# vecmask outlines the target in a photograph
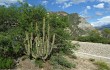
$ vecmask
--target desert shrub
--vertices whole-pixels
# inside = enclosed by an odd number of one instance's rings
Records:
[[[79,36],[78,39],[80,41],[86,42],[90,42],[99,43],[110,44],[110,39],[103,36],[103,34],[100,34],[96,29],[95,31],[91,31],[87,36]]]
[[[107,63],[100,61],[96,61],[98,62],[93,63],[98,66],[98,70],[110,70],[110,68],[107,64]]]
[[[88,42],[86,41],[91,42],[99,42],[100,40],[100,38],[91,36],[85,36],[83,37],[79,37],[78,39],[79,41]]]
[[[14,67],[15,65],[14,60],[12,58],[8,58],[0,57],[0,69],[10,69]]]
[[[12,35],[12,33],[8,34],[10,33],[6,33],[2,34],[1,32],[0,39],[0,52],[1,54],[0,55],[3,56],[8,57],[12,57],[16,58],[22,54],[21,50],[22,51],[21,49],[20,51],[21,45],[22,43],[21,42],[23,41],[19,42],[21,41],[16,39],[21,39],[16,36]]]
[[[50,60],[50,64],[55,65],[60,65],[64,67],[70,68],[75,67],[75,64],[73,64],[67,61],[64,57],[60,55],[61,56],[52,56]]]
[[[108,28],[106,28],[101,31],[101,32],[103,36],[103,37],[108,38],[110,39],[110,29]]]
[[[106,44],[110,44],[110,40],[106,38],[102,37],[96,37],[90,36],[86,36],[84,37],[79,37],[78,39],[79,41],[88,42],[101,43]]]
[[[43,68],[44,66],[44,62],[40,59],[36,59],[35,62],[36,66],[40,68]]]
[[[39,24],[38,25],[38,34],[40,37],[41,38],[43,37],[42,28],[43,23],[42,22],[42,21],[45,16],[45,22],[46,28],[48,23],[49,24],[51,29],[50,30],[50,42],[52,39],[52,35],[55,34],[55,47],[57,47],[57,52],[57,53],[62,52],[64,54],[68,54],[72,53],[71,49],[74,49],[74,46],[71,45],[71,41],[69,41],[71,38],[70,34],[66,31],[64,30],[69,27],[68,18],[67,16],[63,16],[56,14],[58,13],[53,14],[55,13],[50,14],[52,13],[47,14],[47,10],[42,6],[30,6],[26,3],[24,3],[18,6],[15,6],[11,7],[11,6],[7,8],[6,7],[2,7],[0,6],[0,23],[1,21],[0,26],[0,52],[2,56],[9,57],[17,58],[25,54],[26,54],[25,51],[26,51],[24,45],[25,45],[24,40],[25,36],[25,32],[33,33],[33,38],[32,43],[34,48],[34,46],[35,42],[34,42],[36,34],[36,29],[34,29],[36,24],[35,23]],[[64,66],[69,67],[71,68],[72,66],[64,59],[65,60],[56,59],[57,60],[56,62],[61,65]],[[37,65],[40,67],[42,67],[43,61],[39,59],[40,60],[36,60]],[[52,53],[48,55],[52,55],[56,52],[52,52]],[[46,31],[45,31],[47,34],[47,28]],[[54,50],[55,49],[51,50],[54,51]],[[61,60],[60,61],[60,62],[57,61]],[[29,56],[31,57],[30,54]],[[22,50],[23,52],[21,52]],[[63,57],[61,58],[63,59]],[[12,16],[13,15],[15,16]]]

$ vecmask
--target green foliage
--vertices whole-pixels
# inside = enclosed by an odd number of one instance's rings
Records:
[[[47,12],[45,8],[44,7],[40,5],[36,7],[31,7],[26,3],[22,5],[20,5],[22,6],[18,8],[19,14],[21,16],[18,16],[18,23],[19,23],[21,28],[25,31],[29,31],[30,32],[35,31],[30,27],[32,22],[34,25],[37,21],[38,22],[40,23],[37,25],[42,26],[42,22],[41,24],[43,17],[46,17]],[[22,11],[22,12],[21,13],[21,11]]]
[[[108,38],[110,39],[110,29],[106,28],[102,30],[102,33],[103,37]]]
[[[14,27],[16,23],[17,24],[18,13],[16,7],[14,6],[10,6],[12,7],[7,8],[4,6],[0,6],[0,31],[5,31],[13,27],[13,25]]]
[[[55,65],[60,65],[64,67],[71,68],[75,67],[75,64],[73,64],[67,61],[63,56],[59,55],[60,56],[52,56],[50,60],[50,62],[51,64],[57,66]]]
[[[30,32],[35,31],[30,27],[31,25],[31,23],[36,22],[37,19],[39,23],[45,15],[46,17],[45,13],[46,15],[46,10],[43,6],[31,7],[27,5],[29,4],[25,3],[24,4],[20,4],[22,5],[18,7],[16,6],[12,6],[8,7],[8,8],[4,6],[0,6],[0,51],[2,56],[6,56],[6,57],[10,56],[11,57],[16,57],[14,58],[21,56],[23,54],[24,54],[24,50],[23,46],[25,45],[23,45],[25,34],[24,35],[25,31],[24,33],[25,30]],[[41,24],[38,25],[42,26]],[[21,52],[22,50],[23,52]]]
[[[109,39],[102,36],[100,36],[102,35],[98,33],[100,32],[94,31],[93,31],[88,34],[90,35],[85,36],[81,36],[77,39],[80,41],[86,42],[90,42],[99,43],[110,44],[110,40]]]
[[[0,50],[1,56],[8,57],[18,58],[19,57],[23,55],[25,51],[25,44],[24,46],[25,36],[25,32],[28,32],[29,34],[29,45],[32,41],[32,47],[34,47],[34,49],[31,48],[30,47],[31,51],[35,50],[35,39],[36,35],[38,38],[38,35],[40,39],[38,39],[40,43],[41,44],[43,36],[44,35],[43,32],[45,29],[45,35],[47,35],[44,39],[45,41],[49,41],[50,43],[47,45],[51,45],[53,38],[54,33],[56,37],[55,42],[55,47],[57,47],[57,53],[59,52],[67,53],[71,53],[71,49],[75,47],[71,45],[71,41],[69,41],[71,38],[70,34],[66,31],[64,30],[69,27],[68,18],[67,16],[63,16],[55,14],[50,14],[52,13],[47,14],[47,10],[42,6],[41,5],[37,6],[31,7],[26,3],[22,4],[22,2],[20,6],[11,6],[7,8],[4,6],[0,6]],[[71,67],[71,66],[65,59],[63,64],[63,61],[59,62],[59,64],[60,64],[67,67]],[[48,23],[50,26],[50,40],[47,40],[48,36]],[[47,28],[42,29],[43,24],[42,21],[44,17],[46,18],[45,21],[45,27]],[[50,51],[49,54],[53,55],[55,53],[54,50],[55,49],[52,49],[52,53]],[[38,31],[36,32],[35,26],[36,28],[36,22],[38,27],[37,26]],[[37,48],[38,51],[42,51],[42,49],[38,50],[40,49]],[[43,42],[44,47],[47,42],[45,42],[45,45]],[[47,54],[45,54],[41,56],[45,56]],[[43,63],[39,61],[38,63]],[[33,35],[30,34],[33,33]],[[49,49],[51,49],[50,46]],[[36,51],[34,51],[35,54]],[[30,38],[33,37],[32,39]],[[59,58],[58,60],[60,60]],[[42,64],[41,65],[42,68]]]
[[[11,41],[9,37],[10,36],[6,36],[0,35],[0,52],[1,54],[0,55],[4,56],[7,52],[11,51]]]
[[[6,31],[6,33],[3,33],[2,31],[0,35],[0,52],[1,54],[0,55],[5,56],[5,57],[15,57],[15,58],[18,57],[19,55],[21,55],[21,52],[22,50],[20,50],[21,46],[22,46],[22,41],[20,37],[21,37],[21,35],[19,35],[19,33],[16,33],[19,32],[21,30],[17,31],[17,29],[16,30],[14,29]],[[17,32],[16,32],[17,31]],[[19,54],[18,54],[19,53]]]
[[[69,28],[68,17],[66,16],[62,16],[55,14],[49,14],[47,18],[49,18],[47,21],[47,23],[50,23],[51,29],[51,33],[55,33],[56,35],[56,37],[55,44],[60,51],[64,53],[71,53],[71,52],[70,48],[74,47],[73,48],[75,47],[71,45],[71,41],[66,41],[68,40],[72,39],[71,38],[70,34],[66,31],[65,30],[68,26]]]
[[[40,68],[43,68],[44,66],[44,62],[40,59],[36,59],[35,62],[36,66]]]
[[[98,66],[98,70],[110,70],[110,68],[105,62],[98,61],[94,63],[94,64]]]
[[[71,41],[65,41],[61,43],[64,44],[58,47],[59,48],[61,49],[59,50],[65,54],[70,55],[74,52],[71,50],[76,48],[74,44],[73,46],[71,43]]]
[[[104,30],[105,33],[110,34],[110,29],[106,28]]]
[[[14,67],[14,60],[10,58],[5,58],[0,56],[0,69],[10,69]]]

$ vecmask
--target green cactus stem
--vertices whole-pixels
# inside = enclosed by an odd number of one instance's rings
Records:
[[[36,30],[34,31],[37,33],[30,32],[32,33],[30,33],[26,31],[25,33],[26,35],[25,42],[24,46],[25,45],[26,54],[29,56],[31,55],[33,58],[40,58],[44,60],[48,58],[48,57],[51,53],[54,46],[55,38],[55,34],[53,34],[52,39],[52,43],[50,40],[51,36],[50,38],[50,27],[48,23],[47,29],[47,33],[46,34],[46,29],[45,18],[43,18],[42,34],[44,36],[39,36],[41,35],[37,32],[39,31],[37,23],[36,22],[36,26],[34,28],[32,22],[31,24],[31,28]],[[35,35],[36,36],[33,35],[34,33]]]

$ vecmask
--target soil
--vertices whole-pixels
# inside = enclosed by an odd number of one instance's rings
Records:
[[[64,56],[66,59],[72,63],[75,63],[76,64],[76,68],[68,69],[69,70],[95,70],[98,68],[92,63],[94,62],[89,61],[89,60],[78,57],[77,59],[69,58],[68,56]],[[18,64],[17,63],[17,67],[16,70],[48,70],[53,70],[51,65],[47,62],[45,63],[44,68],[40,68],[40,69],[39,68],[35,66],[34,61],[35,60],[26,59],[24,60],[20,60]],[[60,70],[60,69],[59,68],[59,70]]]
[[[86,59],[81,58],[77,57],[79,58],[74,61],[78,64],[77,65],[75,69],[72,70],[97,70],[97,66],[94,65],[93,62],[90,61]]]
[[[15,69],[20,70],[40,70],[40,69],[36,67],[34,63],[29,59],[24,59],[26,60],[21,61],[17,64],[17,68]]]
[[[72,70],[97,70],[97,66],[94,65],[93,62],[90,61],[90,60],[78,57],[77,58],[77,59],[70,58],[66,56],[66,59],[71,62],[76,64],[76,67],[71,69]]]

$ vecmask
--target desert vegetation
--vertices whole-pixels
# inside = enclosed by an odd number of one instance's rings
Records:
[[[110,70],[110,68],[107,63],[101,61],[97,61],[93,63],[96,65],[97,65],[98,69],[96,70]]]
[[[66,31],[65,32],[65,28],[66,28],[69,26],[68,21],[66,16],[62,16],[55,14],[50,14],[44,7],[40,5],[36,6],[30,6],[26,3],[20,3],[19,6],[13,5],[9,7],[1,6],[0,7],[0,54],[0,69],[11,69],[16,67],[16,61],[23,56],[25,56],[31,60],[33,60],[34,58],[36,66],[40,67],[42,68],[44,63],[48,62],[52,65],[56,64],[55,65],[59,64],[62,66],[69,68],[74,67],[74,64],[69,63],[63,56],[58,57],[58,55],[71,55],[72,51],[71,52],[71,48],[76,48],[72,45],[71,44],[70,38],[71,38],[70,34]]]
[[[81,21],[79,20],[80,18],[77,13],[70,15],[66,13],[67,16],[65,16],[65,12],[62,12],[64,13],[60,15],[56,13],[53,13],[47,10],[44,6],[40,5],[34,6],[29,6],[29,4],[27,3],[20,3],[17,5],[12,5],[8,7],[4,6],[0,6],[0,69],[15,69],[21,60],[22,61],[23,61],[27,59],[31,61],[30,62],[32,61],[32,64],[41,69],[44,68],[45,70],[45,66],[46,64],[53,68],[49,70],[59,70],[57,69],[64,70],[69,70],[76,67],[76,64],[72,62],[74,62],[74,60],[71,61],[67,60],[66,56],[67,56],[72,59],[76,59],[77,61],[77,56],[73,55],[74,52],[71,50],[76,50],[79,45],[78,44],[74,45],[70,43],[72,42],[70,41],[75,40],[87,42],[92,42],[99,43],[110,44],[110,31],[109,29],[105,29],[99,32],[98,30],[88,31],[87,32],[79,28],[78,25]],[[102,65],[104,64],[100,62],[96,62],[95,65],[97,65],[99,68],[99,70],[104,68],[106,69],[110,70],[109,69],[106,64]],[[85,36],[81,36],[86,33],[85,32],[89,34]],[[94,61],[92,58],[91,61]],[[70,31],[70,32],[68,31],[69,29]],[[100,68],[100,67],[104,67],[102,68]]]
[[[109,38],[110,34],[110,32],[109,34],[110,30],[109,29],[105,29],[99,32],[99,30],[96,30],[90,31],[88,35],[84,36],[79,36],[78,39],[80,41],[86,42],[90,42],[99,43],[110,44],[110,36]]]

